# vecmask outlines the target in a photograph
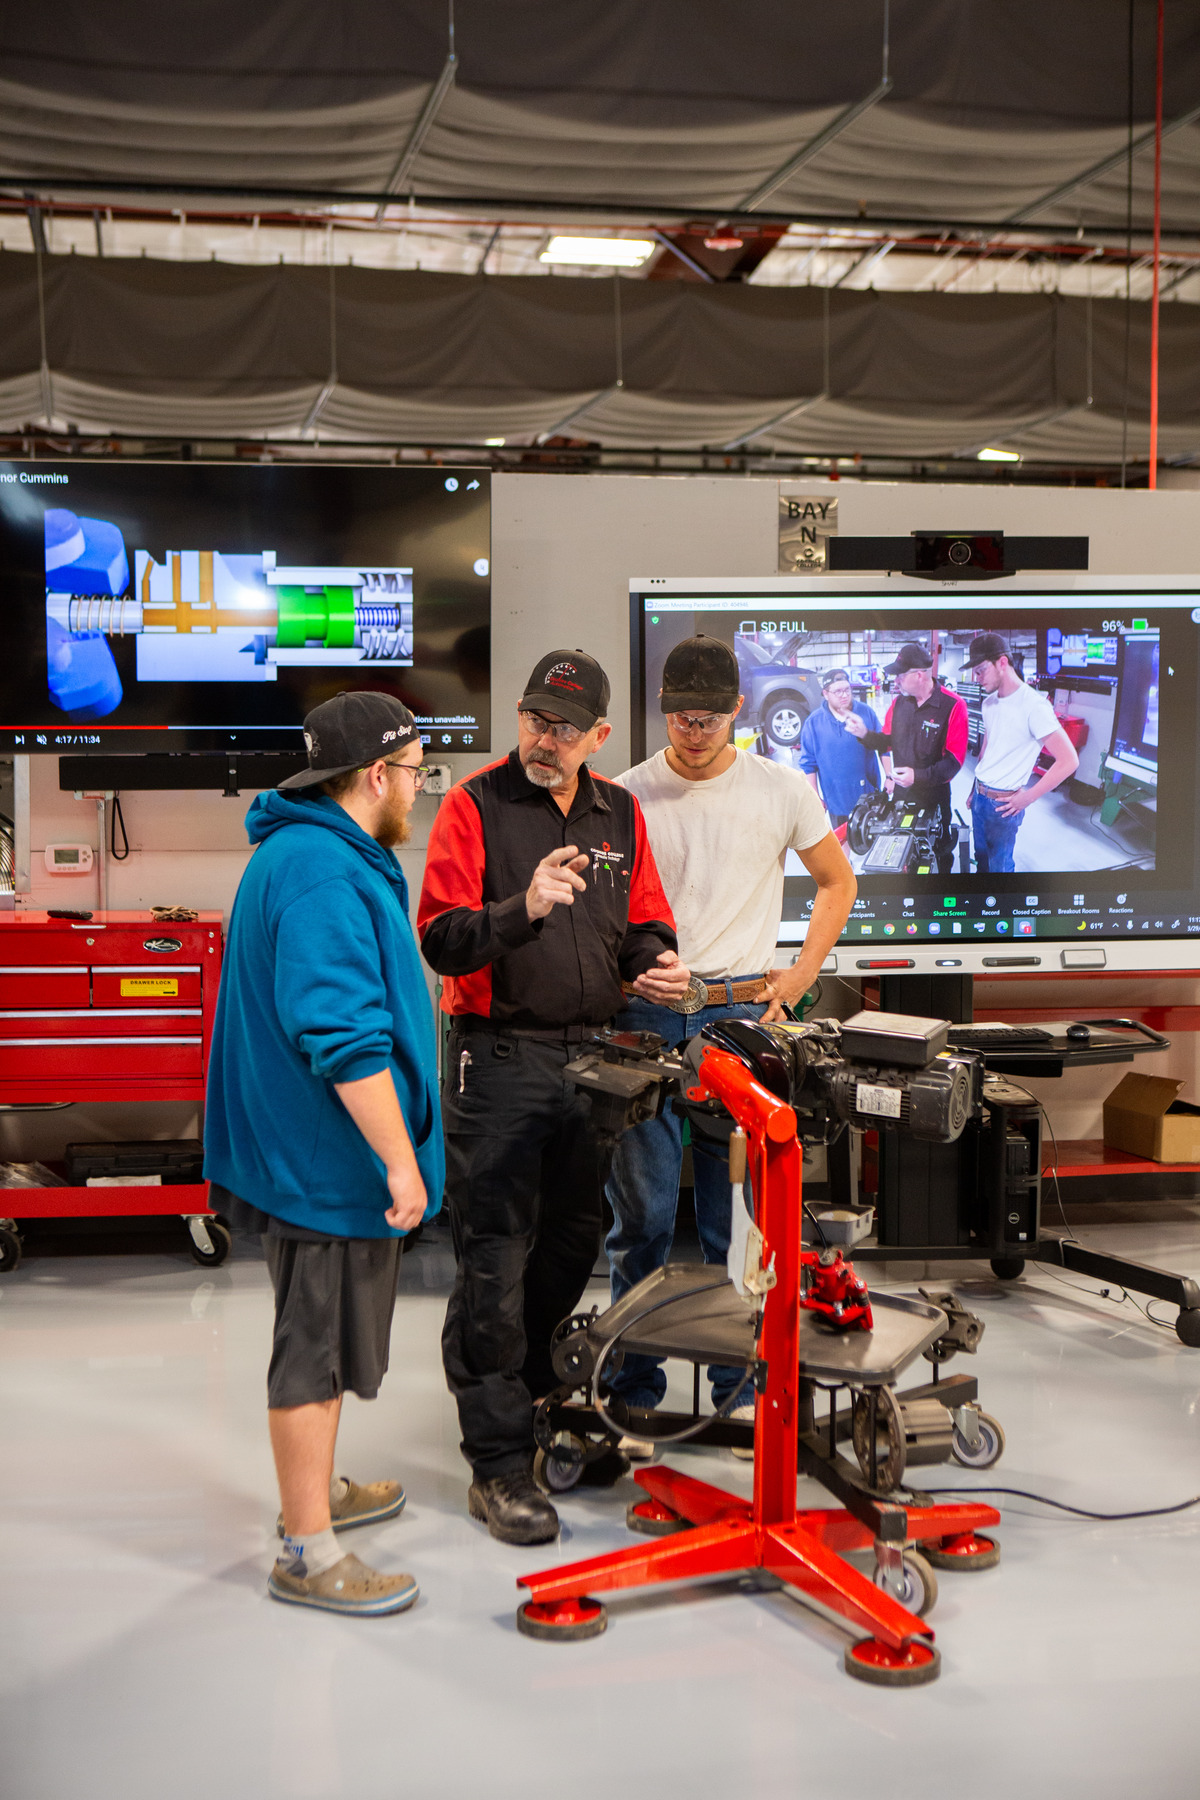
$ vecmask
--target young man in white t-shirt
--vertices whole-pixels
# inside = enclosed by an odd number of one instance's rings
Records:
[[[1014,667],[1008,641],[993,632],[974,637],[967,651],[966,666],[973,669],[975,682],[984,690],[982,713],[984,736],[977,763],[971,803],[976,870],[982,874],[1014,871],[1015,841],[1024,811],[1075,773],[1079,759],[1047,696],[1025,684]],[[1034,785],[1027,785],[1043,748],[1053,757],[1051,766]]]
[[[635,997],[617,1022],[623,1029],[654,1030],[672,1045],[724,1017],[779,1019],[811,986],[853,907],[857,882],[805,773],[740,750],[733,742],[733,722],[742,702],[737,659],[727,644],[701,635],[677,645],[665,660],[661,698],[670,747],[616,779],[639,800],[659,875],[675,916],[681,958],[709,987],[710,1004],[688,1016]],[[614,1301],[667,1261],[672,1245],[682,1157],[682,1120],[669,1111],[626,1132],[619,1142],[606,1192],[616,1219],[607,1241]],[[732,1205],[726,1157],[692,1138],[696,1219],[705,1262],[724,1263],[728,1251]],[[797,963],[786,969],[772,968],[782,910],[785,854],[794,849],[817,884],[807,935]],[[628,1405],[654,1407],[665,1393],[666,1377],[656,1359],[628,1353],[612,1387]],[[715,1403],[721,1405],[745,1382],[745,1369],[715,1366],[710,1372]],[[749,1388],[731,1416],[753,1416],[753,1391]],[[624,1448],[650,1454],[648,1442],[626,1439]]]

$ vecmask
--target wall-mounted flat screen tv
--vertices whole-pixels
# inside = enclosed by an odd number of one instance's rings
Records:
[[[936,969],[1200,966],[1200,830],[1197,819],[1200,698],[1200,580],[1078,576],[973,583],[823,576],[737,581],[647,579],[631,584],[634,761],[665,748],[668,735],[658,699],[664,659],[674,644],[699,632],[722,638],[737,654],[744,702],[732,728],[740,748],[799,770],[818,792],[858,878],[858,901],[837,953],[847,969],[889,966]],[[815,889],[797,857],[787,852],[782,942],[802,942]]]
[[[302,749],[301,723],[308,710],[342,690],[370,689],[394,694],[413,710],[432,749],[482,751],[490,748],[490,479],[487,470],[300,464],[155,464],[81,458],[57,463],[0,462],[0,747],[18,752],[281,751]]]

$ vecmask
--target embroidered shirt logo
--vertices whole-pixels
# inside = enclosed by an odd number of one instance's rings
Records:
[[[625,853],[620,850],[615,850],[606,842],[599,847],[591,850],[591,864],[593,881],[597,883],[605,876],[610,887],[615,886],[615,875],[620,870],[625,858]]]

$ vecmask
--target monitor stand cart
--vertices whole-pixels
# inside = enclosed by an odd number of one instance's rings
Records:
[[[931,1262],[987,1259],[996,1277],[1007,1280],[1020,1276],[1027,1261],[1047,1263],[1177,1306],[1176,1333],[1185,1345],[1200,1348],[1200,1285],[1186,1277],[1086,1247],[1067,1236],[1048,1235],[1041,1221],[1041,1111],[1029,1091],[998,1076],[989,1085],[987,1116],[953,1145],[924,1144],[892,1133],[880,1133],[876,1242],[858,1245],[855,1261]],[[974,1016],[971,975],[892,975],[879,977],[879,1008],[968,1024]],[[830,1150],[829,1181],[835,1201],[852,1193],[851,1134],[847,1131]]]

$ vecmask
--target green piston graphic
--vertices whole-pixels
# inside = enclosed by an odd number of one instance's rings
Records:
[[[277,643],[280,648],[301,648],[316,639],[330,649],[353,647],[355,631],[354,589],[343,586],[326,586],[314,591],[299,587],[281,585],[275,589],[278,607]]]

